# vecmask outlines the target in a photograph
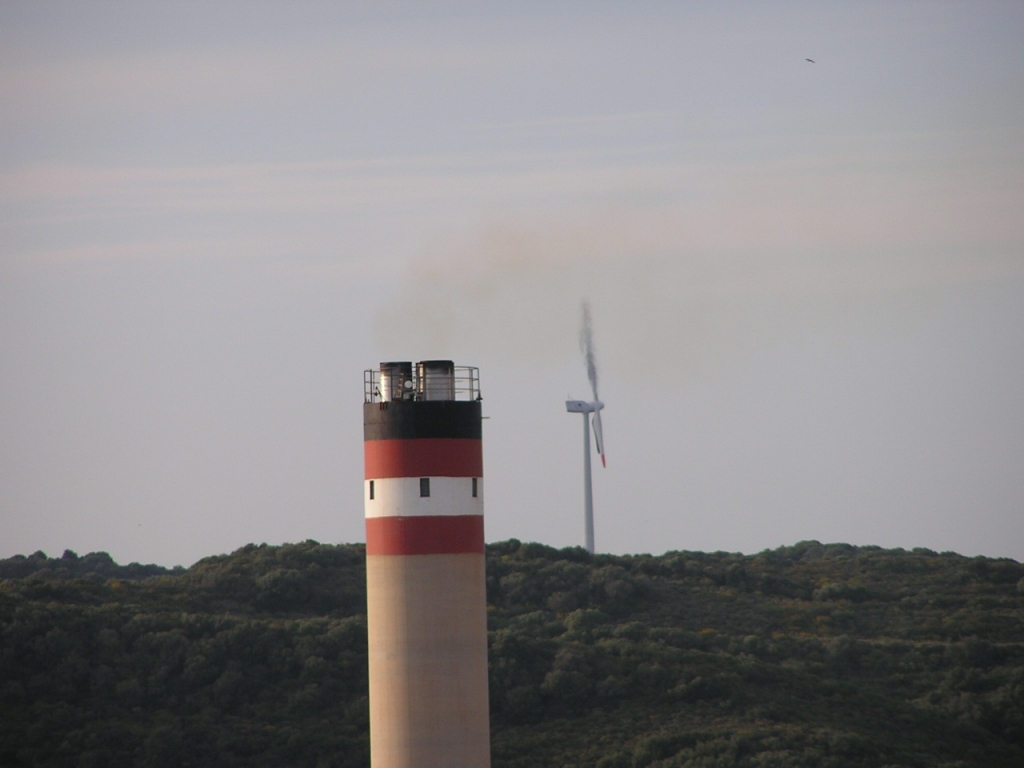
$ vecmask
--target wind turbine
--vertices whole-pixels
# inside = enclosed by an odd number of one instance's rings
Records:
[[[584,439],[584,495],[585,545],[588,553],[595,553],[590,443],[590,428],[592,422],[597,451],[602,461],[602,466],[606,467],[606,460],[603,443],[603,434],[600,413],[605,404],[599,400],[597,368],[594,353],[592,325],[589,303],[584,301],[582,309],[583,316],[580,337],[580,347],[584,355],[593,396],[593,401],[573,400],[566,400],[567,413],[583,413]]]

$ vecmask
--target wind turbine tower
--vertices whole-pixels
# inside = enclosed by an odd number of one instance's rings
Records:
[[[602,461],[602,464],[606,466],[600,438],[600,419],[599,412],[605,405],[598,401],[590,402],[578,400],[566,400],[567,412],[583,414],[584,476],[584,511],[585,547],[592,555],[595,551],[591,462],[590,447],[590,419],[594,419],[594,431]],[[594,414],[589,419],[587,414]]]

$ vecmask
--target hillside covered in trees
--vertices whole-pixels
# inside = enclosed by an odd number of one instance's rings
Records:
[[[750,556],[724,553],[671,552],[661,556],[592,556],[577,548],[560,550],[513,540],[488,546],[492,736],[495,768],[582,766],[597,768],[849,766],[1024,766],[1024,565],[1011,560],[806,542]],[[103,553],[48,558],[42,553],[0,561],[0,766],[368,766],[364,548],[306,543],[276,547],[248,545],[229,555],[206,558],[187,570],[115,563]]]

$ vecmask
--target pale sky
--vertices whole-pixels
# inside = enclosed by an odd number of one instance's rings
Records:
[[[617,553],[699,550],[758,551],[807,539],[1024,558],[1024,4],[1019,2],[449,3],[48,2],[0,2],[0,555],[106,550],[117,560],[183,565],[254,542],[362,541],[362,371],[385,360],[450,358],[479,368],[485,403],[486,538],[582,544],[582,425],[563,401],[590,396],[578,339],[581,300],[592,302],[609,468],[595,467],[596,548]]]

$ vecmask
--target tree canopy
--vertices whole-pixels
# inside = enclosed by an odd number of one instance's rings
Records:
[[[496,768],[547,766],[630,768],[682,766],[1024,766],[1024,565],[1011,560],[809,542],[751,555],[690,552],[627,556],[597,555],[512,540],[487,547],[493,761]],[[116,564],[106,553],[21,556],[0,561],[0,764],[34,766],[369,766],[368,741],[364,547],[306,542],[281,546],[248,545],[231,554],[205,558],[188,569]]]

